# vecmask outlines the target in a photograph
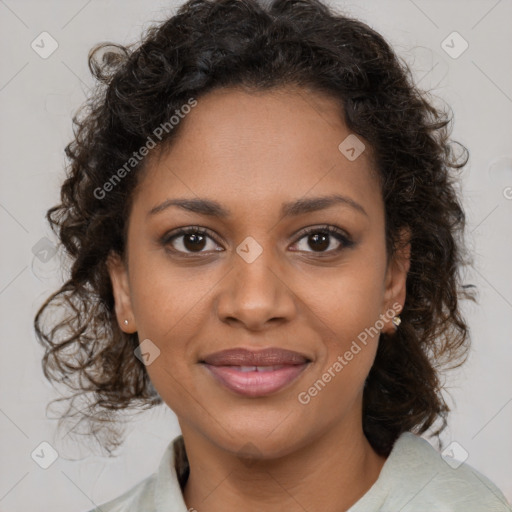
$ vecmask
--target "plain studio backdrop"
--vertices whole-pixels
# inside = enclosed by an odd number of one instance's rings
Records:
[[[33,316],[40,305],[62,278],[58,253],[54,254],[55,239],[44,219],[45,211],[57,202],[65,165],[64,147],[72,138],[71,118],[93,83],[87,67],[87,53],[96,42],[109,41],[125,44],[138,40],[142,30],[172,14],[181,2],[153,0],[75,0],[71,1],[1,0],[0,4],[1,72],[0,84],[1,126],[0,224],[2,232],[0,275],[1,354],[0,391],[0,512],[83,511],[117,496],[156,470],[164,449],[179,430],[175,416],[165,405],[134,417],[127,427],[127,438],[116,458],[108,459],[56,433],[56,420],[45,416],[46,403],[58,396],[43,376],[41,368],[42,351],[33,332]],[[467,238],[475,258],[475,268],[466,277],[479,288],[479,305],[464,304],[474,343],[466,366],[451,373],[447,381],[449,403],[453,406],[449,427],[441,438],[458,456],[493,480],[503,491],[508,500],[512,500],[512,246],[512,35],[512,0],[365,0],[345,2],[330,0],[333,5],[362,20],[381,33],[412,67],[419,86],[446,101],[454,110],[453,138],[470,149],[470,161],[463,173],[464,204],[468,219]],[[35,454],[43,451],[51,457],[53,448],[56,458],[46,470]]]

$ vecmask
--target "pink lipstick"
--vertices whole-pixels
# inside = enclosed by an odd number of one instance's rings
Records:
[[[238,394],[251,397],[265,396],[279,391],[299,377],[312,360],[300,353],[278,348],[272,348],[256,351],[243,348],[235,348],[211,354],[200,361],[213,377],[219,382],[232,391]]]

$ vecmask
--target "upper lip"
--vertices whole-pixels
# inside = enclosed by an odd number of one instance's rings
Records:
[[[244,348],[237,348],[225,350],[211,354],[205,357],[200,362],[215,366],[263,366],[286,365],[295,365],[310,362],[310,359],[304,355],[296,352],[280,348],[273,347],[256,351]]]

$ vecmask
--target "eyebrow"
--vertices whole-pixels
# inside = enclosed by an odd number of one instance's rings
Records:
[[[335,205],[343,205],[348,206],[368,217],[368,215],[364,208],[350,197],[338,194],[332,194],[332,195],[302,199],[282,204],[281,215],[283,218],[292,216],[296,216],[328,208]],[[157,214],[172,206],[175,206],[189,211],[207,216],[222,218],[227,218],[231,216],[231,212],[222,206],[216,201],[203,198],[177,198],[175,199],[168,199],[152,208],[148,213],[148,217]]]

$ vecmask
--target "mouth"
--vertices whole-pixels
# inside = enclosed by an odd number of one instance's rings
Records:
[[[248,349],[238,348],[215,353],[199,361],[208,372],[217,382],[238,395],[250,397],[257,397],[266,396],[282,390],[287,387],[301,375],[312,362],[308,357],[297,352],[274,348],[267,349],[256,352]]]

